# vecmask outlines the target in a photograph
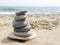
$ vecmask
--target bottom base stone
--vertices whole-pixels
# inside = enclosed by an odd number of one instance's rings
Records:
[[[36,38],[36,36],[37,36],[35,32],[33,30],[33,34],[31,36],[27,37],[19,37],[15,35],[14,36],[14,32],[10,33],[10,36],[9,34],[8,38],[20,40],[30,40]]]

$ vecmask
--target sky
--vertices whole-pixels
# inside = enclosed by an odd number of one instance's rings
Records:
[[[55,6],[58,7],[56,6],[60,7],[60,0],[0,0],[0,6]]]

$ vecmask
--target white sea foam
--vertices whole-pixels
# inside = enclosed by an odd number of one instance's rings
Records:
[[[0,14],[15,14],[15,12],[0,12]]]
[[[25,14],[44,14],[42,15],[47,14],[51,14],[56,15],[60,15],[60,12],[36,12],[38,13],[34,12],[30,12],[32,13],[28,12]],[[0,14],[15,14],[17,12],[0,12]]]

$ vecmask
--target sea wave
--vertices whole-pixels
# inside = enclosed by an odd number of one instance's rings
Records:
[[[0,12],[15,12],[19,10],[27,10],[29,12],[60,12],[60,7],[35,7],[29,6],[31,7],[23,6],[12,6],[14,7],[10,6],[0,6]]]

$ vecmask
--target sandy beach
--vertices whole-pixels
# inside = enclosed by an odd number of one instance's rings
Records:
[[[55,14],[57,15],[53,14],[48,14],[50,13],[46,14],[27,14],[27,21],[28,19],[29,23],[32,27],[33,30],[34,28],[34,30],[37,34],[37,38],[35,39],[24,42],[15,40],[8,39],[7,37],[10,32],[13,32],[12,22],[14,19],[15,14],[9,14],[3,13],[5,14],[1,13],[0,14],[0,45],[60,45],[60,14]]]

